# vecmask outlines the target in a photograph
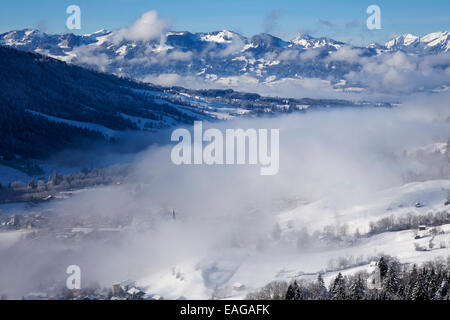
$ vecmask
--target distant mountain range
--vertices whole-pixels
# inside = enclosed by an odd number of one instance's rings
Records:
[[[450,32],[435,32],[422,37],[419,37],[411,34],[407,34],[399,36],[391,40],[385,44],[386,49],[391,51],[396,50],[403,51],[409,53],[423,54],[436,53],[445,53],[450,52]]]
[[[261,34],[248,38],[231,31],[222,31],[206,33],[169,32],[159,39],[144,41],[129,40],[118,38],[115,32],[103,30],[87,35],[64,34],[60,35],[48,35],[37,30],[28,29],[8,32],[0,35],[0,44],[27,51],[39,53],[67,62],[126,77],[150,82],[160,75],[174,74],[180,76],[191,75],[213,83],[224,85],[232,84],[236,77],[247,77],[253,81],[268,83],[285,79],[319,78],[329,81],[336,87],[343,88],[362,87],[358,82],[345,80],[345,75],[353,71],[357,72],[362,68],[361,63],[342,54],[336,55],[337,51],[348,52],[352,50],[360,57],[373,57],[388,53],[402,52],[408,55],[426,56],[450,53],[450,32],[437,32],[421,37],[408,34],[396,38],[382,45],[373,43],[363,47],[357,47],[328,38],[317,38],[307,35],[301,35],[289,41],[267,34]]]
[[[307,109],[341,107],[387,107],[391,105],[326,99],[294,99],[263,97],[257,94],[236,92],[232,90],[193,90],[176,87],[163,87],[142,83],[108,74],[90,70],[38,54],[0,46],[0,140],[0,162],[23,158],[42,159],[60,150],[71,148],[84,148],[93,142],[118,141],[123,131],[151,131],[183,125],[192,125],[194,120],[205,120],[212,121],[272,114],[295,112],[303,112]]]

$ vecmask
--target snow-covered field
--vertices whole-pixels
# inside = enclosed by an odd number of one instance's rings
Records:
[[[333,248],[317,250],[299,249],[295,248],[295,241],[289,243],[290,236],[283,240],[283,235],[293,234],[298,226],[325,226],[338,217],[341,223],[347,223],[353,228],[368,230],[369,222],[388,215],[402,215],[406,213],[417,215],[424,215],[430,212],[442,211],[450,208],[443,205],[447,194],[443,190],[450,190],[450,179],[409,184],[380,192],[364,204],[356,198],[353,205],[340,206],[321,201],[300,206],[294,209],[279,213],[277,217],[280,222],[282,233],[281,241],[272,241],[263,248],[254,247],[229,249],[214,253],[198,252],[198,257],[176,263],[162,271],[142,278],[139,283],[144,286],[148,286],[150,292],[172,299],[182,296],[192,299],[209,299],[215,286],[224,289],[231,298],[244,298],[247,293],[263,286],[273,280],[282,280],[291,281],[298,278],[315,279],[319,272],[323,272],[333,260],[352,257],[361,259],[363,264],[324,273],[323,277],[327,283],[336,277],[337,273],[350,274],[363,270],[371,271],[370,258],[382,255],[390,255],[396,257],[403,263],[423,263],[441,257],[445,258],[450,256],[450,223],[441,227],[445,234],[437,236],[434,242],[438,245],[431,251],[416,251],[414,244],[428,245],[430,237],[418,240],[414,239],[414,230],[384,233],[360,239],[351,245],[347,244]],[[235,283],[245,284],[246,290],[239,291],[232,289]],[[414,207],[418,199],[425,205],[422,209]],[[445,244],[446,248],[439,248],[440,243]],[[319,217],[316,212],[322,212]],[[289,221],[293,222],[290,226]]]
[[[299,230],[302,226],[307,225],[309,229],[313,231],[325,227],[328,221],[336,221],[343,224],[348,224],[349,228],[349,232],[354,233],[358,228],[361,233],[368,233],[369,222],[392,215],[397,216],[404,215],[410,213],[417,215],[423,215],[429,212],[437,212],[450,209],[444,205],[450,185],[450,180],[435,180],[437,181],[416,182],[378,192],[370,199],[353,199],[352,203],[341,203],[337,200],[331,199],[326,199],[306,204],[291,210],[281,213],[278,218],[279,223],[286,232],[294,232]],[[418,208],[415,206],[418,202],[422,205]],[[317,219],[317,212],[320,212],[320,219]]]
[[[120,264],[111,269],[118,271],[116,281],[125,280],[126,275],[137,280],[137,284],[146,289],[149,294],[156,294],[167,299],[209,299],[215,289],[220,289],[224,298],[242,299],[249,293],[274,280],[315,279],[320,271],[327,284],[341,271],[344,275],[364,270],[370,272],[373,268],[370,263],[380,255],[392,255],[404,263],[421,263],[450,256],[450,224],[441,226],[442,233],[434,239],[435,247],[428,251],[416,251],[415,242],[427,248],[431,236],[415,240],[415,229],[383,233],[357,239],[351,236],[353,242],[344,242],[327,246],[310,243],[300,249],[295,236],[302,226],[307,226],[310,233],[336,221],[350,226],[349,235],[356,228],[367,231],[370,222],[386,216],[400,216],[408,213],[419,215],[447,210],[450,206],[445,206],[446,190],[450,190],[450,179],[412,183],[378,192],[369,199],[355,199],[352,204],[348,202],[344,205],[332,205],[332,201],[324,200],[308,203],[301,202],[294,207],[274,213],[280,227],[280,235],[275,238],[271,233],[254,241],[246,241],[239,244],[214,244],[212,239],[203,240],[204,234],[203,226],[196,235],[187,221],[166,222],[158,227],[164,229],[163,234],[148,234],[149,230],[140,228],[139,224],[122,229],[127,243],[113,248],[98,242],[90,244],[98,257],[99,268],[104,268],[106,263]],[[92,196],[99,202],[110,196],[123,197],[122,193],[106,187],[72,193],[72,197],[55,204],[45,204],[31,210],[36,212],[53,208],[69,208],[73,206],[98,210]],[[5,250],[18,245],[31,230],[0,232],[0,250]],[[5,214],[29,212],[26,206],[11,205],[1,207]],[[212,229],[218,224],[228,223],[223,216],[209,222]],[[353,261],[347,266],[340,269],[335,262],[343,258]],[[168,251],[162,253],[154,244],[161,245],[162,240]],[[417,199],[424,203],[422,208],[416,208]],[[190,238],[186,244],[180,243],[186,235]],[[170,238],[175,236],[181,230],[180,240]],[[136,249],[141,250],[143,244],[147,250],[137,254]],[[211,241],[212,245],[198,244],[205,241]],[[108,254],[97,252],[100,247]],[[182,228],[187,228],[189,232],[182,232]],[[141,260],[142,268],[136,265]],[[238,290],[235,285],[244,285]],[[322,212],[320,216],[313,212]],[[218,238],[222,235],[219,229]],[[88,257],[93,253],[87,252]],[[180,248],[186,252],[179,252]]]

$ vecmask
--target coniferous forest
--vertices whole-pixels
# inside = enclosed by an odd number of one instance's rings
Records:
[[[103,141],[109,142],[111,138],[93,129],[74,126],[63,122],[49,120],[46,116],[99,125],[112,130],[121,131],[138,129],[136,123],[121,115],[122,113],[132,117],[138,117],[152,121],[159,121],[166,115],[179,120],[191,122],[195,119],[167,104],[155,103],[154,99],[138,90],[160,90],[160,89],[119,77],[89,70],[36,54],[0,46],[0,81],[1,85],[0,96],[0,155],[6,161],[18,156],[25,158],[44,159],[54,152],[69,148],[83,147],[94,142]]]
[[[315,281],[295,280],[289,284],[283,281],[274,281],[257,291],[247,295],[246,300],[450,300],[449,284],[450,280],[450,257],[445,261],[441,259],[420,265],[414,264],[410,265],[402,264],[396,259],[389,256],[382,256],[377,262],[372,273],[364,272],[359,272],[349,275],[343,275],[340,271],[331,281],[327,287],[323,277],[320,273]]]

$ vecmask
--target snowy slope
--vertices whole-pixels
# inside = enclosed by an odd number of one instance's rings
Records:
[[[446,180],[438,181],[417,182],[379,192],[373,196],[370,200],[364,199],[354,199],[353,203],[349,204],[348,203],[342,204],[338,201],[333,199],[326,199],[315,202],[309,203],[291,210],[281,213],[278,218],[280,225],[283,226],[286,233],[293,233],[306,224],[313,230],[316,230],[324,227],[331,221],[336,221],[349,224],[350,232],[355,232],[358,227],[360,232],[367,232],[369,222],[391,215],[400,215],[409,213],[418,214],[425,214],[430,211],[435,212],[445,210],[446,206],[444,205],[447,194],[447,190],[450,190],[450,181]],[[321,212],[321,220],[316,219],[317,212]],[[415,206],[419,202],[424,206],[419,209]]]
[[[98,124],[78,121],[65,119],[48,115],[38,112],[31,110],[26,110],[29,112],[35,115],[43,116],[44,117],[51,121],[63,123],[76,127],[97,131],[108,137],[114,137],[118,135],[118,132],[110,129],[104,126]]]
[[[389,41],[384,45],[390,50],[400,50],[405,51],[411,53],[445,53],[450,52],[450,32],[437,32],[433,33],[420,37],[410,34],[401,35]]]
[[[409,230],[379,234],[366,238],[362,238],[354,243],[320,250],[300,250],[295,248],[295,243],[289,244],[289,235],[302,226],[308,226],[309,231],[335,222],[348,223],[353,228],[368,229],[369,222],[387,215],[401,215],[408,212],[419,215],[445,210],[446,190],[450,190],[450,180],[413,183],[380,192],[363,201],[356,199],[353,205],[338,206],[331,201],[319,201],[314,203],[301,205],[295,209],[278,214],[283,236],[280,242],[270,241],[264,249],[257,249],[253,247],[224,249],[220,252],[199,252],[197,257],[170,265],[158,272],[141,278],[138,283],[148,287],[149,292],[156,293],[170,299],[175,299],[182,296],[192,299],[209,299],[215,287],[219,287],[225,294],[225,298],[243,299],[247,293],[263,286],[273,280],[283,280],[290,281],[295,278],[315,279],[318,273],[324,271],[330,263],[340,258],[353,257],[358,266],[352,266],[347,269],[325,272],[323,277],[327,283],[340,271],[344,274],[349,274],[363,270],[370,272],[371,258],[382,254],[395,256],[403,263],[421,263],[450,255],[450,225],[441,226],[445,234],[437,236],[434,242],[439,244],[431,251],[416,251],[414,244],[427,245],[431,237],[414,241],[414,230]],[[246,290],[238,292],[232,288],[234,283],[245,284]],[[426,206],[422,208],[415,208],[414,204],[420,200]],[[446,248],[439,248],[440,243],[445,243]],[[316,212],[322,212],[319,217]],[[290,220],[291,226],[287,226]]]
[[[212,278],[216,280],[217,286],[228,292],[228,297],[239,298],[244,298],[247,293],[263,286],[272,280],[284,280],[289,282],[295,278],[304,277],[308,279],[316,278],[319,272],[322,272],[329,262],[344,257],[362,257],[366,259],[383,254],[397,257],[403,263],[421,263],[450,255],[450,224],[442,228],[447,234],[441,238],[447,243],[447,248],[423,252],[416,251],[414,245],[414,234],[412,230],[381,234],[370,238],[351,247],[333,250],[314,252],[303,252],[283,251],[282,248],[263,253],[253,250],[234,250],[222,251],[220,258],[200,257],[196,260],[190,261],[182,261],[158,273],[140,279],[138,283],[149,288],[149,292],[156,293],[170,299],[175,299],[182,296],[192,299],[209,299],[215,286],[208,281]],[[336,275],[340,271],[344,274],[350,274],[358,271],[370,269],[370,258],[366,264],[337,271],[326,272],[323,276],[326,281],[331,281]],[[231,288],[235,282],[244,284],[248,289],[243,292],[237,292]],[[425,239],[426,244],[429,239]]]

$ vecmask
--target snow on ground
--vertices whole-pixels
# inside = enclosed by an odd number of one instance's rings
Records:
[[[447,194],[450,189],[450,180],[434,180],[436,181],[418,182],[412,183],[378,192],[370,199],[356,199],[352,204],[344,203],[331,199],[325,199],[310,203],[287,211],[280,214],[278,218],[280,226],[286,230],[295,231],[307,225],[309,230],[319,230],[327,225],[331,224],[330,221],[336,221],[339,223],[345,223],[349,225],[349,231],[354,232],[358,227],[360,232],[367,232],[368,228],[369,222],[392,215],[401,215],[409,213],[416,214],[426,214],[431,211],[435,212],[445,210],[445,202]],[[420,208],[415,207],[418,202],[424,206]],[[321,219],[316,219],[319,211]]]
[[[251,111],[223,103],[208,101],[207,99],[197,96],[193,96],[186,93],[172,94],[157,91],[137,89],[133,89],[133,91],[146,94],[154,97],[156,103],[169,105],[190,116],[202,119],[210,120],[211,118],[221,120],[230,120],[236,118],[236,115],[245,115]],[[184,103],[179,105],[168,100],[177,101]],[[203,115],[197,112],[201,111],[205,114]]]
[[[450,224],[442,227],[445,232],[444,236],[448,247],[443,249],[437,248],[431,251],[416,251],[414,245],[414,232],[411,230],[381,234],[362,241],[358,244],[351,247],[325,251],[305,252],[294,252],[290,250],[276,249],[265,252],[237,249],[222,252],[216,259],[206,258],[184,262],[160,272],[141,279],[138,283],[147,286],[149,292],[161,295],[168,299],[175,299],[182,296],[192,299],[206,299],[210,298],[214,288],[214,281],[219,284],[218,288],[227,288],[228,297],[238,298],[244,298],[247,293],[255,290],[274,280],[282,280],[290,282],[295,278],[316,279],[319,272],[325,269],[331,260],[350,256],[367,258],[384,254],[397,257],[403,263],[421,263],[450,255]],[[342,270],[324,273],[324,279],[328,284],[340,271],[345,275],[361,271],[370,271],[370,262],[363,265]],[[245,285],[246,289],[238,292],[232,289],[232,285],[237,282]],[[428,243],[429,238],[418,240]]]
[[[318,273],[326,269],[333,260],[351,257],[361,259],[361,265],[325,273],[324,278],[328,284],[341,270],[344,275],[366,270],[370,271],[370,258],[383,254],[396,257],[403,263],[421,263],[441,257],[445,258],[450,255],[450,224],[441,227],[445,234],[437,236],[434,241],[435,247],[428,251],[416,251],[415,243],[428,247],[431,236],[416,240],[414,230],[384,233],[361,239],[352,245],[319,250],[309,249],[298,249],[282,241],[277,243],[272,241],[263,248],[253,247],[224,249],[214,253],[200,252],[198,256],[189,261],[182,261],[158,273],[144,277],[137,283],[148,287],[149,292],[158,294],[170,299],[175,299],[181,296],[191,299],[209,299],[216,286],[225,290],[227,298],[243,299],[247,293],[255,290],[274,280],[290,281],[295,278],[315,279]],[[279,219],[283,232],[291,232],[293,228],[312,225],[316,227],[328,225],[338,217],[342,223],[348,223],[354,228],[367,228],[369,222],[388,215],[401,215],[405,213],[424,214],[449,209],[444,206],[447,192],[450,188],[450,180],[440,180],[412,183],[379,192],[364,203],[342,206],[325,200],[307,204],[303,204],[296,208],[279,214]],[[247,289],[239,292],[232,288],[234,283],[243,283]],[[424,204],[424,208],[416,208],[415,204],[419,201]],[[441,243],[447,247],[441,249]],[[320,218],[316,213],[321,212]]]
[[[295,232],[295,228],[307,227],[310,234],[314,227],[318,228],[338,221],[363,230],[369,223],[387,215],[402,215],[409,212],[416,214],[448,210],[444,204],[450,184],[450,180],[437,180],[435,181],[417,182],[381,191],[372,195],[369,199],[356,199],[353,204],[347,203],[341,204],[328,200],[323,200],[310,203],[296,202],[294,209],[282,210],[278,215],[282,236],[280,241],[273,240],[269,234],[263,243],[249,242],[241,246],[233,246],[211,247],[166,263],[159,261],[163,266],[150,274],[142,274],[141,278],[136,279],[138,284],[146,289],[148,293],[162,296],[166,299],[210,299],[215,287],[220,290],[224,298],[242,299],[248,293],[256,290],[274,280],[290,281],[295,278],[315,279],[318,273],[334,265],[334,271],[326,272],[323,276],[327,284],[340,272],[346,275],[361,271],[369,271],[372,258],[382,254],[396,257],[403,263],[421,263],[450,255],[450,224],[442,226],[443,233],[434,239],[434,249],[427,251],[416,251],[415,243],[428,248],[430,236],[415,240],[415,230],[384,233],[360,239],[351,245],[343,243],[332,247],[313,248],[313,244],[302,249],[298,248],[294,237],[283,237]],[[0,232],[0,249],[5,249],[13,245],[24,236],[24,232]],[[0,205],[5,216],[27,210],[24,204]],[[354,262],[348,269],[336,270],[337,263],[330,263],[353,256]],[[241,283],[246,287],[240,290],[232,287],[236,283]],[[416,208],[415,202],[421,202],[425,207]]]
[[[46,118],[51,121],[63,123],[73,126],[92,130],[97,131],[108,137],[114,137],[118,135],[118,132],[101,125],[97,124],[72,120],[65,119],[48,115],[38,112],[30,110],[26,110],[29,112],[33,114],[42,116]]]
[[[147,291],[149,293],[156,293],[166,299],[176,299],[181,297],[185,297],[189,299],[203,299],[210,296],[209,290],[205,286],[201,270],[196,267],[196,260],[184,262],[182,265],[175,267],[169,270],[165,270],[151,275],[140,280],[139,283],[148,286]]]
[[[189,107],[175,104],[165,100],[159,99],[154,99],[155,103],[163,105],[168,105],[172,107],[189,116],[196,118],[204,119],[208,119],[208,117],[202,115],[197,112],[189,110]]]
[[[238,108],[233,106],[220,103],[210,102],[189,97],[185,95],[176,96],[186,103],[192,106],[179,105],[172,103],[162,99],[155,99],[155,102],[159,104],[167,104],[183,113],[196,118],[206,120],[214,119],[223,120],[231,120],[236,118],[235,114],[242,115],[248,113],[249,111],[244,109]],[[197,113],[199,111],[203,112],[204,114]]]
[[[129,115],[124,113],[120,113],[120,115],[124,118],[129,120],[135,123],[137,127],[141,130],[148,130],[148,127],[147,129],[146,124],[150,124],[154,125],[158,123],[158,121],[145,118],[142,117],[132,116]]]

